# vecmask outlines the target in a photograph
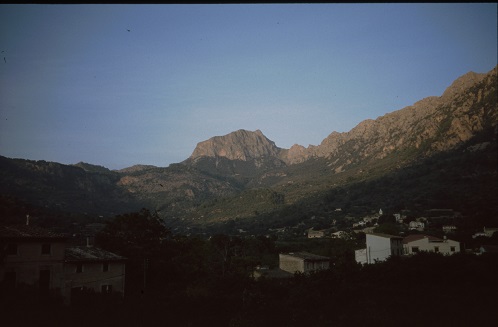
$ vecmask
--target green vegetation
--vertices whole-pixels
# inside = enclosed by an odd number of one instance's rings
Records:
[[[102,247],[128,257],[126,272],[126,290],[124,298],[88,293],[77,299],[68,308],[56,297],[40,297],[33,288],[14,290],[1,289],[0,302],[5,313],[2,322],[7,325],[24,326],[47,324],[54,326],[151,326],[159,324],[174,326],[358,326],[366,325],[385,326],[403,325],[414,326],[426,325],[433,326],[494,326],[497,322],[495,315],[498,267],[496,255],[475,256],[461,253],[451,256],[423,253],[405,259],[393,258],[381,263],[361,267],[354,261],[352,250],[362,242],[361,234],[357,240],[314,240],[298,239],[282,241],[262,236],[242,238],[219,234],[208,239],[174,235],[160,224],[156,215],[146,210],[119,216],[109,222],[97,239]],[[258,264],[276,266],[278,252],[283,251],[298,251],[302,250],[330,256],[333,262],[332,269],[283,279],[251,279],[251,270]]]
[[[377,212],[380,207],[390,214],[404,210],[414,215],[423,215],[427,209],[442,208],[450,208],[462,214],[466,218],[465,226],[471,229],[486,226],[498,226],[498,176],[497,171],[498,159],[495,155],[498,151],[494,129],[488,129],[454,150],[437,154],[428,158],[419,160],[406,167],[382,173],[384,167],[393,167],[391,160],[396,160],[396,156],[387,157],[372,165],[361,174],[356,170],[339,174],[331,175],[323,171],[310,169],[310,176],[303,177],[303,182],[298,181],[284,185],[277,185],[272,188],[250,190],[236,196],[219,199],[210,202],[199,209],[191,212],[189,216],[200,218],[189,226],[205,232],[213,231],[226,233],[236,233],[239,228],[251,233],[265,233],[269,229],[295,226],[301,223],[309,227],[326,228],[331,226],[332,220],[337,219],[337,227],[345,227],[344,216],[362,217]],[[284,202],[277,204],[271,201],[272,194],[281,195]],[[320,219],[327,223],[319,225],[315,223]],[[288,178],[292,178],[291,170],[288,170]],[[307,162],[306,166],[312,167],[312,162]],[[322,176],[311,179],[313,175]],[[344,182],[338,180],[340,175]],[[474,150],[476,146],[481,150]],[[336,212],[339,207],[342,211]]]

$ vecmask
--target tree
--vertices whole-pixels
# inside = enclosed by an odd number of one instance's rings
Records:
[[[396,223],[396,217],[395,219],[394,215],[386,215],[384,214],[378,218],[378,223],[379,225],[387,223]]]
[[[392,235],[399,235],[400,231],[401,233],[401,227],[400,229],[399,224],[393,223],[385,223],[380,225],[374,229],[374,232],[378,233],[382,233]]]
[[[147,209],[144,208],[140,211],[116,216],[114,219],[107,223],[106,227],[96,236],[96,240],[99,245],[108,250],[129,257],[142,257],[145,255],[152,255],[160,250],[166,242],[171,237],[171,231],[163,225],[157,213],[152,213]]]

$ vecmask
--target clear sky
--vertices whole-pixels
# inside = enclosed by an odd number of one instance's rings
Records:
[[[346,132],[365,119],[373,119],[412,104],[426,96],[441,95],[454,79],[470,71],[485,73],[497,65],[497,4],[297,4],[167,5],[0,5],[0,155],[15,158],[52,161],[68,164],[82,161],[118,170],[138,163],[164,167],[188,158],[198,142],[240,129],[260,130],[279,147],[288,148],[294,144],[317,145],[333,131]]]

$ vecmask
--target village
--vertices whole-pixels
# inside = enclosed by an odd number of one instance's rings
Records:
[[[17,285],[31,285],[37,288],[43,293],[57,292],[63,299],[64,303],[69,304],[82,293],[90,291],[95,293],[125,295],[126,257],[105,250],[94,245],[95,234],[103,228],[104,224],[91,224],[85,227],[86,245],[77,245],[66,235],[30,225],[28,216],[25,225],[15,226],[0,226],[0,243],[2,247],[0,273],[0,282],[3,287],[14,289]],[[423,252],[430,252],[445,255],[452,255],[462,252],[478,255],[486,253],[498,253],[498,245],[484,243],[476,248],[467,248],[466,244],[455,240],[457,226],[447,223],[459,220],[459,213],[449,209],[435,209],[427,211],[427,217],[409,218],[402,212],[386,216],[380,208],[378,213],[359,218],[349,219],[350,228],[337,230],[335,218],[331,223],[332,227],[325,229],[307,228],[299,238],[308,240],[333,239],[347,241],[356,240],[357,247],[364,240],[363,247],[354,250],[354,261],[362,265],[375,263],[384,261],[391,257],[408,257]],[[254,266],[250,276],[255,279],[292,277],[296,273],[309,273],[314,271],[331,269],[335,265],[333,258],[297,249],[278,254],[278,264],[270,265],[260,262]],[[475,232],[471,238],[484,240],[494,238],[498,235],[498,228],[483,227],[482,232]],[[292,228],[275,229],[262,238],[289,239],[288,232],[297,230]],[[228,242],[233,238],[227,235]],[[144,280],[146,266],[144,262]],[[245,236],[250,239],[256,236]]]

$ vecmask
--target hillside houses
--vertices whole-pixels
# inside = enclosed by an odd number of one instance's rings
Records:
[[[425,227],[425,223],[421,221],[413,221],[409,222],[409,230],[414,230],[423,231]]]
[[[310,238],[322,238],[326,236],[326,230],[315,230],[312,228],[310,228],[307,233],[307,237]]]
[[[355,261],[362,264],[373,263],[380,261],[384,261],[391,256],[397,256],[412,255],[421,252],[431,252],[440,253],[446,255],[451,255],[460,252],[460,243],[446,238],[442,239],[428,235],[418,234],[410,235],[405,237],[376,233],[371,233],[366,235],[366,248],[360,249],[355,251]]]
[[[472,237],[474,238],[479,237],[492,237],[495,232],[498,232],[498,228],[488,228],[484,227],[483,230],[483,232],[479,232],[475,233]]]

